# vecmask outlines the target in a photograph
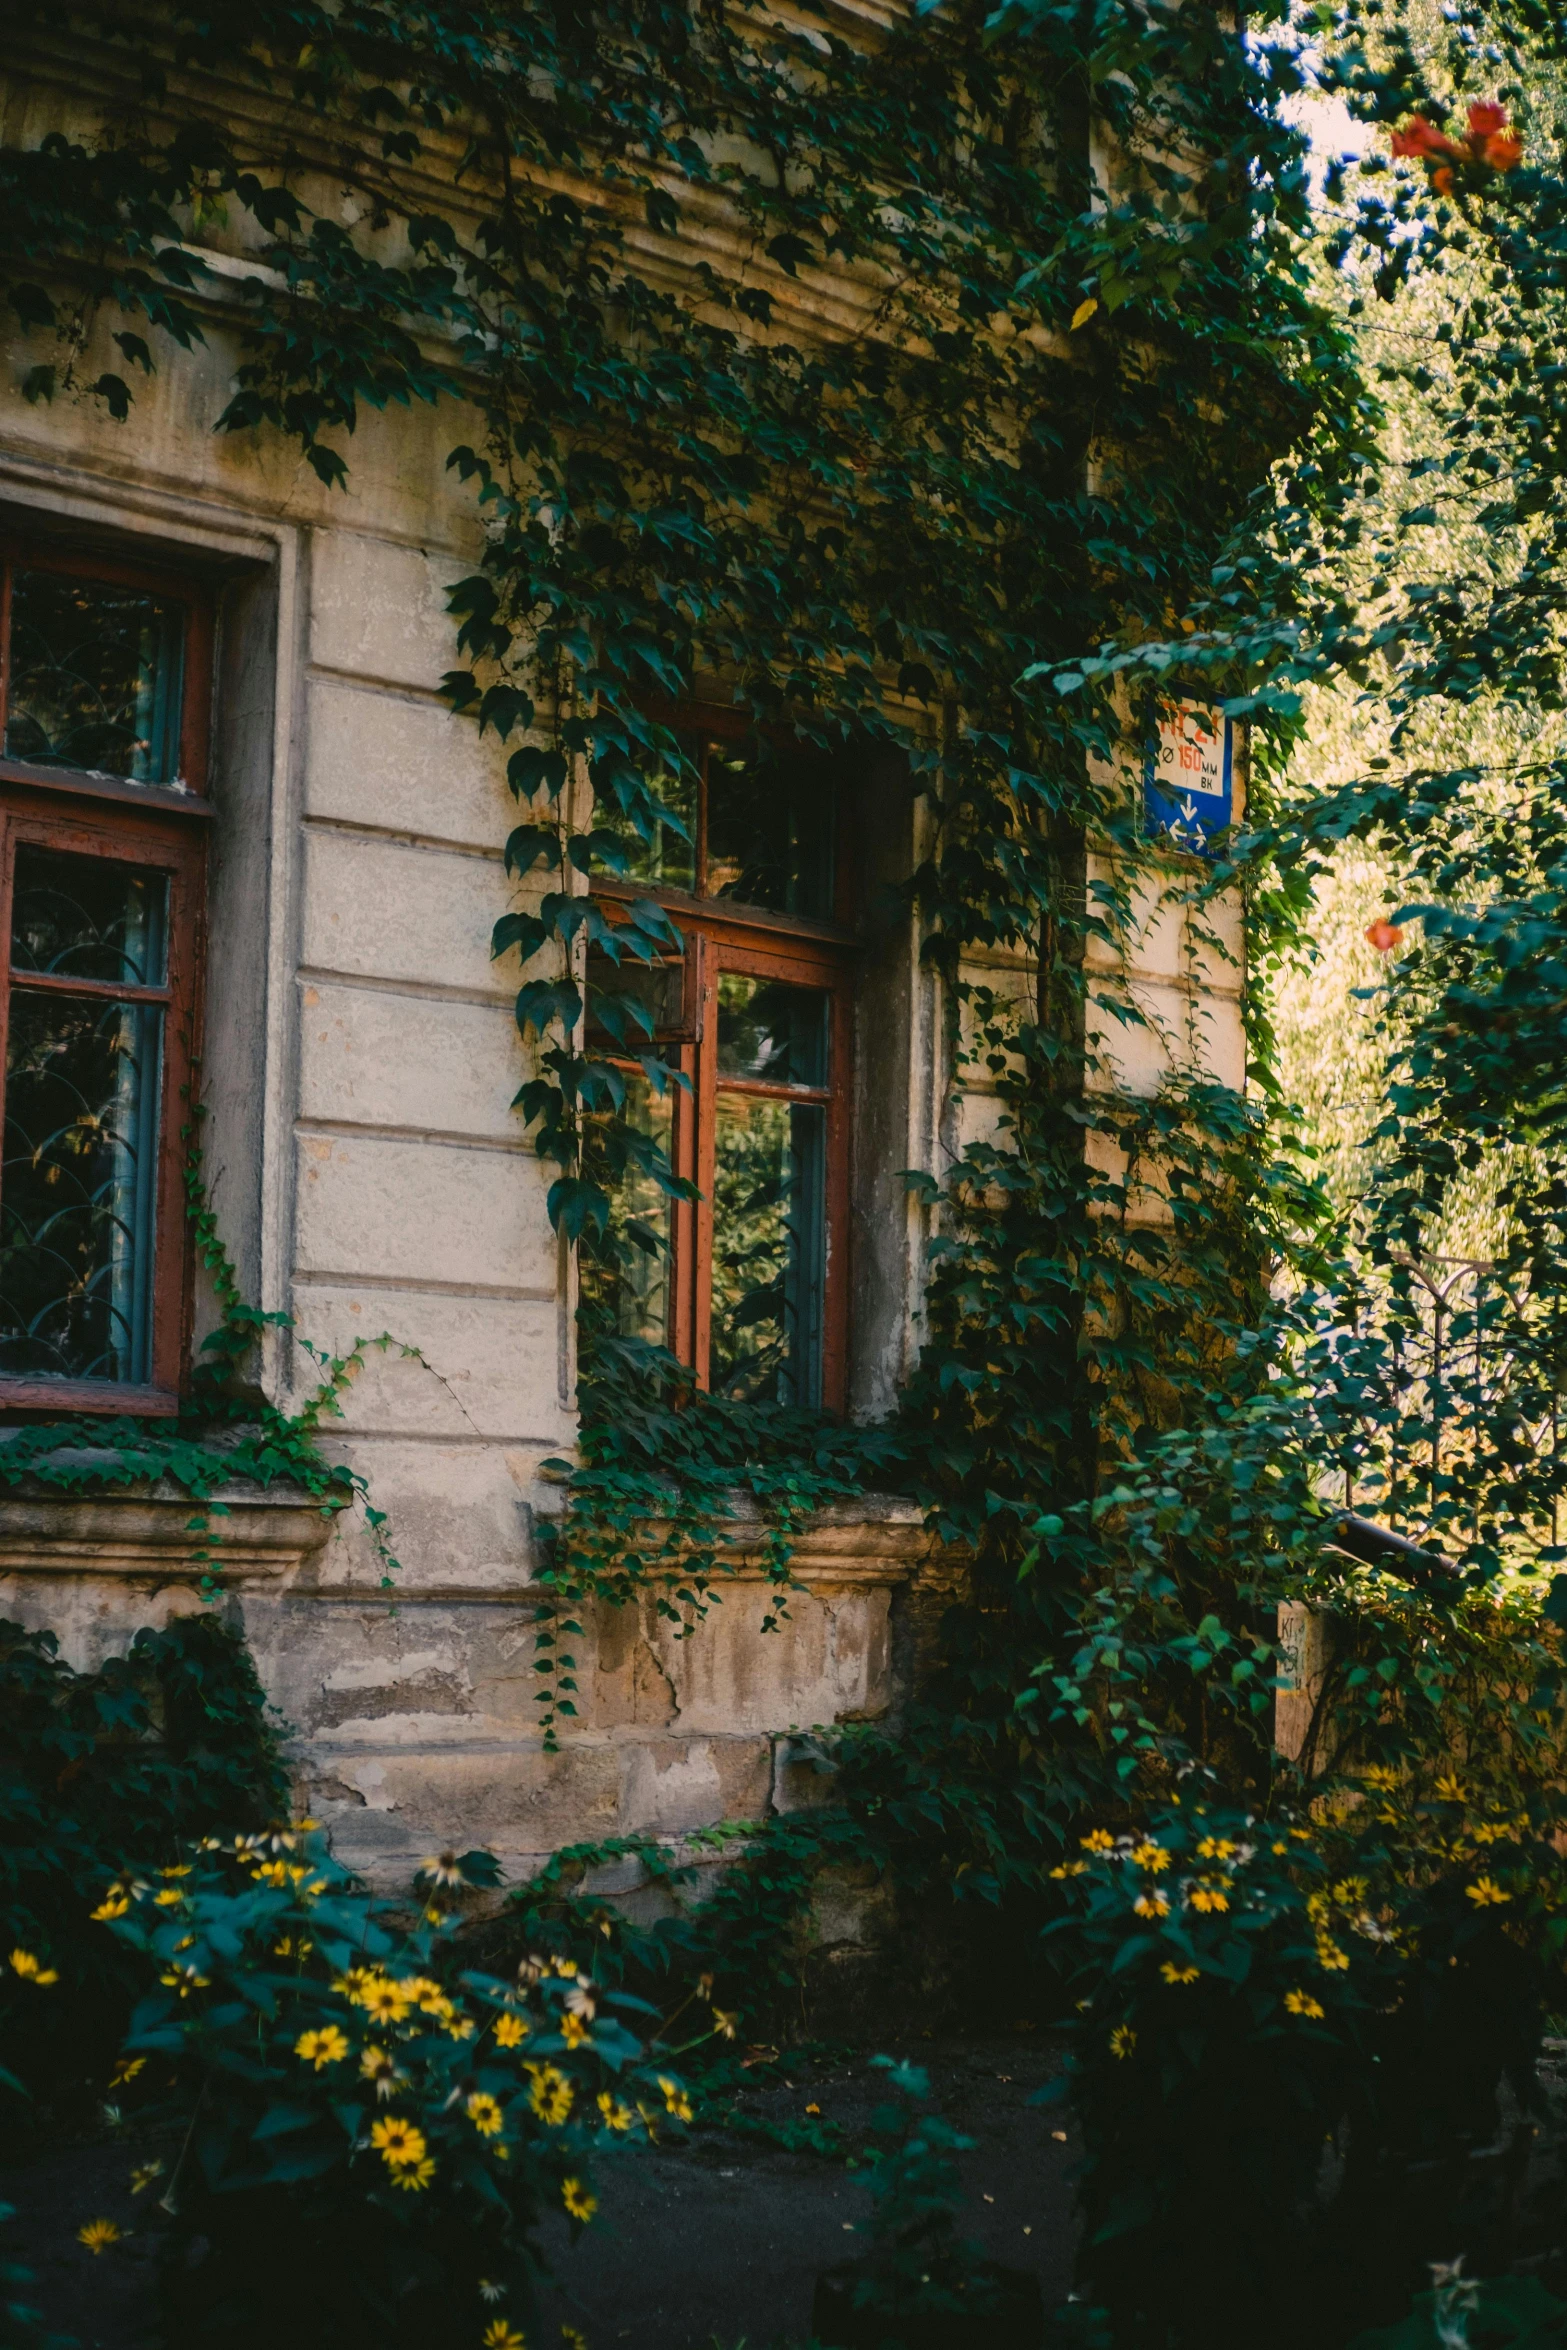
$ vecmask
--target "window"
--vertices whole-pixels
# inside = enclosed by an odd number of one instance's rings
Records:
[[[4,1143],[0,1164],[0,1406],[50,1411],[170,1412],[177,1407],[189,1312],[180,1134],[196,1042],[210,612],[190,582],[14,545],[0,550],[0,935],[7,949],[0,1013]]]
[[[630,963],[596,969],[592,977],[643,995],[662,1057],[687,1080],[661,1095],[628,1064],[629,1115],[701,1194],[695,1202],[673,1202],[636,1170],[623,1181],[617,1206],[623,1238],[617,1265],[584,1265],[589,1291],[623,1334],[669,1347],[710,1391],[733,1399],[841,1407],[844,1393],[851,960],[835,773],[825,757],[754,737],[725,714],[680,728],[691,770],[664,792],[686,830],[666,826],[652,845],[636,842],[626,881],[596,885],[610,912],[616,899],[649,896],[667,908],[686,942],[683,960],[640,975]]]

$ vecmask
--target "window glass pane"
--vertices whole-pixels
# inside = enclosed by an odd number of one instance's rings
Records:
[[[612,1192],[612,1220],[607,1235],[584,1238],[579,1261],[583,1296],[591,1316],[607,1334],[660,1346],[670,1344],[670,1252],[673,1203],[652,1176],[632,1161],[618,1175],[605,1163],[603,1129],[593,1128],[589,1132],[586,1171]],[[672,1094],[659,1095],[645,1078],[628,1075],[624,1119],[632,1132],[658,1144],[668,1159],[672,1145]]]
[[[828,1081],[829,992],[725,971],[719,976],[717,1061],[720,1077],[752,1077],[782,1084],[825,1086]]]
[[[830,919],[833,912],[833,811],[827,762],[809,755],[714,743],[710,746],[707,775],[707,895],[812,919]]]
[[[147,783],[172,782],[178,774],[184,607],[137,590],[51,572],[18,570],[13,579],[5,752],[33,764],[61,765]]]
[[[716,1104],[710,1386],[719,1395],[800,1405],[820,1405],[822,1395],[822,1332],[825,1271],[825,1109],[820,1105],[721,1095]]]
[[[18,847],[13,885],[11,959],[14,974],[29,971],[134,986],[162,986],[166,975],[167,877],[103,858],[57,853],[25,844]]]
[[[163,1014],[160,1008],[30,994],[18,986],[11,997],[3,1167],[0,1171],[0,1370],[11,1375],[145,1382],[151,1378],[151,1319],[159,1080]]]
[[[617,878],[647,886],[693,893],[696,885],[696,840],[698,825],[697,776],[692,768],[675,775],[665,773],[653,779],[657,796],[684,825],[684,834],[672,823],[659,824],[651,841],[645,840],[629,822],[610,795],[602,796],[595,809],[595,824],[614,835],[623,847],[627,861]],[[688,746],[694,759],[699,745]]]

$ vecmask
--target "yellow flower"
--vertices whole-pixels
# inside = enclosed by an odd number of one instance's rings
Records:
[[[391,2054],[378,2046],[368,2045],[362,2053],[359,2066],[361,2077],[376,2084],[378,2096],[390,2096],[396,2076],[396,2063]]]
[[[169,1970],[160,1976],[160,1982],[167,1987],[177,1988],[182,1999],[194,1990],[210,1987],[210,1979],[200,1974],[193,1965],[188,1964],[182,1968]]]
[[[12,1950],[9,1961],[11,1968],[20,1979],[32,1981],[39,1986],[51,1985],[58,1981],[57,1970],[43,1967],[36,1955],[19,1947]]]
[[[406,2017],[410,2003],[405,1988],[380,1975],[371,1975],[356,1984],[350,1994],[356,2004],[362,2007],[377,2021],[399,2023]]]
[[[579,1971],[575,1960],[566,1955],[557,1955],[553,1963],[554,1971],[557,1976],[564,1979],[575,1980],[578,1976]]]
[[[1442,1800],[1452,1803],[1462,1803],[1465,1799],[1465,1792],[1461,1783],[1454,1774],[1448,1773],[1438,1778],[1435,1784],[1435,1792]]]
[[[1512,1897],[1489,1876],[1482,1876],[1466,1889],[1466,1896],[1478,1907],[1502,1904]]]
[[[657,2076],[657,2085],[664,2098],[668,2113],[681,2121],[688,2122],[693,2118],[690,2100],[677,2081],[668,2076]]]
[[[1130,1856],[1133,1862],[1152,1873],[1159,1873],[1171,1865],[1169,1852],[1152,1839],[1145,1839],[1134,1848]]]
[[[1085,1872],[1088,1864],[1082,1861],[1074,1861],[1053,1868],[1049,1873],[1052,1879],[1060,1880],[1077,1876]]]
[[[1156,1893],[1139,1895],[1133,1906],[1135,1914],[1150,1918],[1162,1918],[1168,1916],[1170,1911],[1170,1904],[1164,1894]]]
[[[580,2180],[574,2177],[568,2177],[562,2181],[562,2197],[565,2208],[571,2218],[584,2225],[589,2222],[598,2208],[596,2199],[585,2190]]]
[[[1317,1941],[1317,1956],[1319,1965],[1326,1971],[1346,1970],[1350,1963],[1348,1955],[1327,1935],[1320,1934]]]
[[[342,2061],[349,2053],[349,2041],[337,2026],[328,2026],[323,2029],[306,2031],[295,2044],[295,2054],[308,2062],[319,2072],[327,2066]]]
[[[1399,1773],[1392,1768],[1384,1765],[1368,1766],[1361,1775],[1367,1785],[1384,1790],[1392,1790],[1399,1785]]]
[[[1225,1859],[1232,1857],[1237,1848],[1231,1840],[1205,1837],[1198,1844],[1196,1848],[1198,1857],[1208,1859],[1218,1858]]]
[[[427,2155],[425,2136],[411,2123],[402,2117],[390,2116],[373,2124],[370,2133],[372,2146],[382,2154],[390,2168],[417,2167]]]
[[[1275,1855],[1284,1855],[1288,1849],[1287,1843],[1283,1841],[1274,1841],[1271,1846],[1271,1852]]]
[[[289,1870],[284,1862],[273,1860],[252,1871],[253,1879],[260,1883],[277,1888],[285,1888],[289,1881]]]
[[[405,2167],[395,2172],[391,2183],[397,2188],[409,2191],[419,2191],[427,2187],[436,2174],[437,2166],[433,2158],[425,2158],[415,2167]]]
[[[117,2060],[108,2084],[112,2088],[134,2079],[145,2066],[147,2060],[143,2056],[130,2059],[122,2057]]]
[[[1322,2019],[1326,2010],[1317,2000],[1304,1990],[1297,1989],[1286,1993],[1284,2004],[1288,2012],[1310,2019]]]
[[[587,2337],[577,2329],[564,2323],[560,2329],[560,2339],[564,2350],[588,2350]]]
[[[489,2093],[475,2092],[466,2099],[465,2111],[479,2133],[486,2137],[498,2135],[504,2124],[503,2112],[497,2100]]]
[[[165,2166],[162,2160],[154,2159],[145,2164],[132,2169],[129,2182],[131,2195],[138,2195],[163,2175]]]
[[[495,2027],[495,2040],[498,2047],[510,2049],[517,2046],[528,2036],[530,2027],[524,2019],[512,2013],[503,2013],[498,2017]]]
[[[573,2086],[557,2068],[545,2065],[528,2067],[532,2081],[531,2102],[535,2113],[549,2126],[562,2126],[568,2117],[574,2100]]]
[[[87,2222],[77,2231],[77,2241],[96,2256],[121,2239],[121,2231],[111,2219],[104,2218]]]
[[[1134,2051],[1137,2040],[1137,2033],[1131,2027],[1123,2025],[1115,2029],[1110,2036],[1109,2044],[1112,2055],[1118,2059],[1126,2058]]]
[[[1106,1830],[1098,1829],[1079,1839],[1084,1850],[1095,1853],[1112,1851],[1115,1847],[1115,1837]]]
[[[588,2028],[579,2015],[568,2012],[561,2015],[559,2026],[561,2036],[569,2048],[579,2047],[591,2037]]]
[[[1190,1907],[1204,1913],[1228,1911],[1229,1906],[1226,1889],[1229,1879],[1199,1880],[1193,1887],[1189,1895]]]
[[[127,1915],[131,1903],[121,1887],[115,1886],[109,1889],[99,1907],[89,1914],[94,1922],[106,1922]]]
[[[622,2102],[618,2101],[607,2091],[598,2095],[597,2106],[605,2126],[613,2131],[622,2132],[629,2130],[634,2118],[630,2108]]]
[[[172,1886],[159,1891],[154,1897],[155,1905],[166,1907],[178,1906],[185,1900],[183,1888]]]
[[[525,2337],[513,2329],[503,2318],[496,2318],[487,2329],[482,2338],[483,2350],[527,2350]]]
[[[1161,1964],[1160,1973],[1166,1982],[1173,1985],[1186,1985],[1198,1979],[1200,1971],[1195,1965],[1180,1966],[1169,1960]]]

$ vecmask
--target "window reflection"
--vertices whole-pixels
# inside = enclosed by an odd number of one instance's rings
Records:
[[[151,1377],[151,1295],[162,1008],[33,994],[17,988],[11,999],[3,1166],[0,1170],[0,1370],[8,1374],[145,1382]]]
[[[181,605],[132,589],[61,573],[20,570],[13,573],[5,751],[12,759],[101,773],[144,783],[172,782],[178,775],[184,612]]]
[[[827,920],[833,912],[833,822],[825,762],[808,753],[782,751],[771,745],[732,747],[711,745],[707,763],[706,894],[802,918]]]
[[[609,1233],[585,1243],[580,1257],[583,1300],[610,1333],[661,1347],[670,1344],[672,1206],[669,1196],[632,1156],[618,1175],[606,1164],[604,1131],[592,1130],[588,1171],[612,1190],[613,1214]],[[672,1156],[672,1095],[660,1096],[645,1078],[626,1073],[625,1128]]]
[[[726,971],[719,979],[717,1056],[718,1076],[759,1079],[782,1084],[825,1086],[828,1080],[828,992]]]
[[[819,1105],[722,1094],[716,1102],[710,1384],[712,1391],[739,1399],[816,1406],[822,1402],[822,1334],[825,1264],[825,1108]]]
[[[160,986],[165,979],[167,883],[163,876],[106,859],[53,852],[25,844],[18,847],[14,869],[11,934],[12,973],[32,972],[134,986]]]

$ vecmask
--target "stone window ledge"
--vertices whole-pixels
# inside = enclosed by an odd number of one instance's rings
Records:
[[[280,1577],[298,1569],[329,1540],[335,1511],[291,1485],[260,1486],[239,1480],[223,1484],[203,1503],[165,1479],[156,1483],[88,1493],[64,1491],[32,1481],[0,1492],[0,1575],[103,1575],[155,1581],[196,1580],[207,1570],[200,1554],[209,1554],[226,1581]],[[210,1531],[202,1531],[202,1514],[220,1506],[224,1513],[211,1516]]]

